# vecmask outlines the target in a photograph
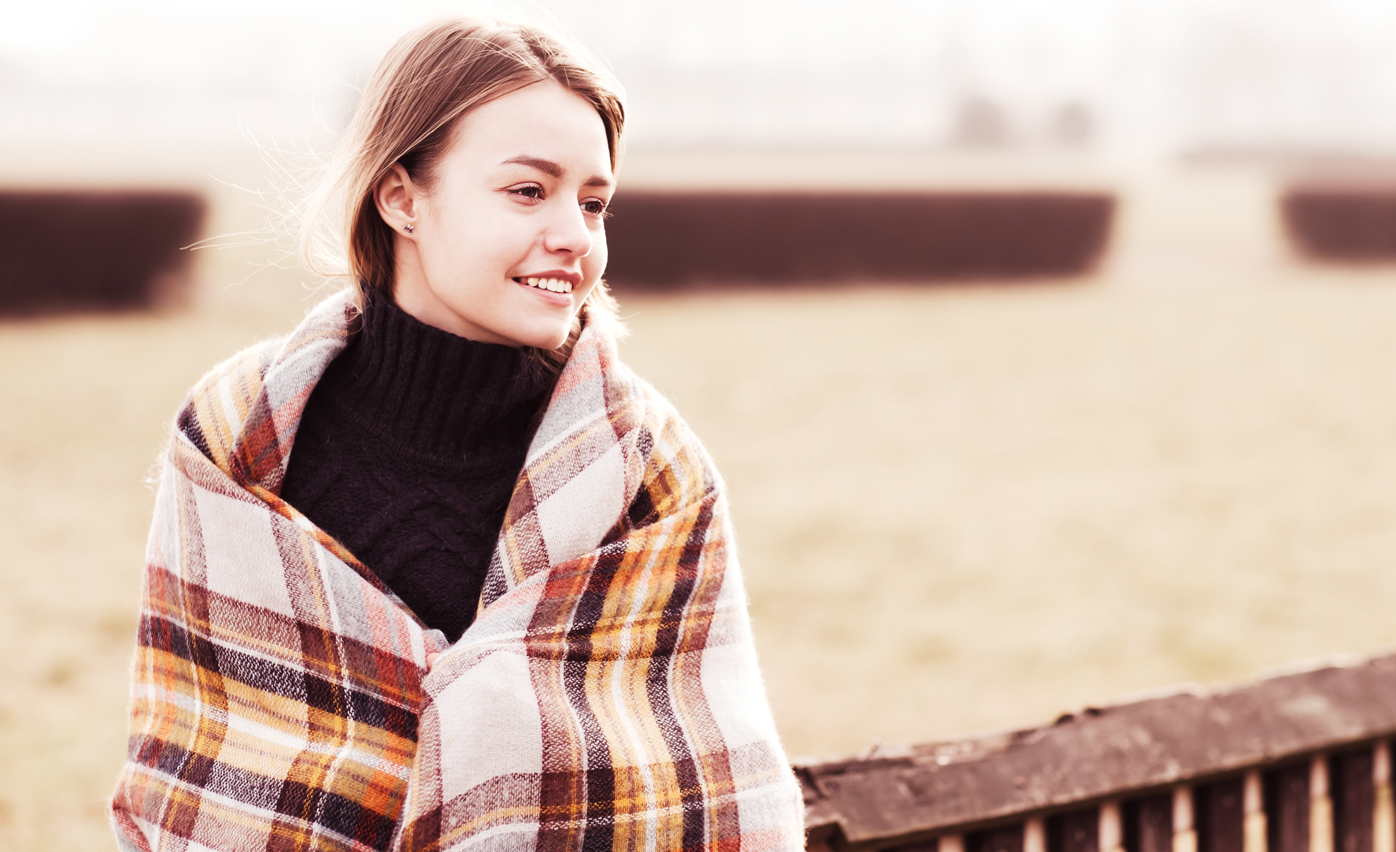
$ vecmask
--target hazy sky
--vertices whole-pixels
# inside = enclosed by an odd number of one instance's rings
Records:
[[[235,3],[188,0],[60,0],[44,3],[10,3],[0,33],[0,138],[92,137],[235,138],[242,132],[322,138],[341,127],[356,85],[392,40],[411,26],[441,14],[479,10],[552,17],[609,61],[629,93],[632,144],[945,144],[963,132],[969,102],[987,104],[1001,120],[1006,137],[1024,145],[1047,144],[1064,109],[1075,103],[1085,110],[1096,146],[1165,152],[1200,145],[1283,145],[1379,152],[1396,148],[1396,5],[1390,0],[712,0],[557,0],[526,4],[397,0],[239,0]]]

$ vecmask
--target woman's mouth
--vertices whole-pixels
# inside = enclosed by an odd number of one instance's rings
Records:
[[[539,277],[529,277],[525,278],[514,278],[518,283],[539,289],[565,294],[573,291],[573,284],[569,281],[555,278]]]

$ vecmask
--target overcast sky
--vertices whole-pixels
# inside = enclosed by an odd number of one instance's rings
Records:
[[[1099,148],[1168,152],[1200,146],[1284,146],[1383,153],[1396,150],[1396,7],[1391,0],[711,0],[549,0],[539,3],[331,0],[54,0],[8,5],[0,32],[0,143],[6,138],[235,138],[244,133],[322,139],[341,128],[357,85],[397,34],[437,15],[479,10],[552,17],[609,61],[629,94],[631,145],[772,144],[943,145],[985,134],[1019,146],[1062,143],[1064,114],[1075,109],[1078,137]]]

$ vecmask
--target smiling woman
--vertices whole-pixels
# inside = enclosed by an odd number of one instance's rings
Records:
[[[772,724],[756,664],[722,483],[705,451],[668,403],[616,359],[614,309],[601,278],[607,259],[604,223],[624,113],[613,86],[577,51],[533,27],[450,20],[407,34],[384,60],[364,94],[332,192],[344,199],[342,273],[352,286],[318,306],[292,334],[237,355],[202,379],[178,415],[160,480],[135,663],[128,759],[111,805],[123,849],[802,849],[802,801]],[[307,254],[327,258],[320,241]]]
[[[462,117],[433,187],[420,186],[400,163],[378,185],[375,201],[384,220],[400,232],[395,239],[395,298],[404,310],[429,324],[478,341],[556,350],[567,338],[572,319],[600,279],[607,257],[603,218],[613,187],[605,127],[592,104],[555,82],[536,82],[486,103]]]

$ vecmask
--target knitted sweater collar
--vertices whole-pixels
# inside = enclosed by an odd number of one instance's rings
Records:
[[[403,450],[433,456],[458,458],[502,427],[529,421],[543,403],[542,394],[551,388],[553,377],[523,348],[473,341],[420,322],[387,298],[369,289],[365,296],[361,326],[327,370],[315,392],[332,396],[337,408],[356,423]]]

